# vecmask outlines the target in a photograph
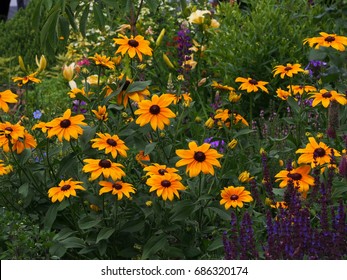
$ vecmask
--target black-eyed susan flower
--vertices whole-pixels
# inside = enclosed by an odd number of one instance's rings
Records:
[[[288,63],[285,65],[281,65],[275,66],[273,72],[274,72],[273,76],[275,76],[279,74],[282,79],[284,79],[285,76],[292,77],[293,77],[294,74],[298,74],[300,72],[304,72],[304,69],[301,68],[301,64],[294,64]]]
[[[80,94],[84,96],[88,96],[93,94],[93,92],[87,92],[86,94],[84,86],[82,89],[76,88],[71,89],[68,93],[68,94],[70,97],[71,98],[76,98],[78,93],[79,94]]]
[[[345,50],[345,46],[347,46],[347,37],[343,36],[339,36],[335,34],[329,34],[325,32],[321,32],[318,34],[322,35],[320,37],[316,37],[308,38],[304,39],[303,43],[305,44],[308,43],[310,47],[315,47],[313,48],[318,49],[321,47],[331,47],[335,49],[340,51],[344,51]]]
[[[212,82],[211,86],[217,89],[225,90],[227,91],[231,91],[235,92],[235,89],[232,87],[227,85],[223,85],[215,81],[212,81]]]
[[[233,113],[228,109],[223,109],[225,110],[219,109],[217,110],[216,111],[216,115],[213,117],[216,119],[221,119],[221,121],[225,123],[228,126],[230,126],[230,122],[232,118],[233,120],[233,124],[236,124],[240,122],[247,126],[249,126],[248,122],[239,114],[237,113]],[[227,124],[229,121],[229,125]]]
[[[12,141],[12,150],[16,152],[17,154],[21,154],[24,150],[24,149],[31,148],[35,148],[37,145],[36,139],[29,133],[26,131],[24,131],[24,137]]]
[[[134,112],[135,115],[141,115],[136,119],[136,123],[143,127],[145,125],[149,123],[154,131],[158,128],[163,131],[165,125],[170,125],[170,118],[173,118],[177,116],[167,107],[172,103],[172,98],[165,94],[160,95],[162,96],[153,95],[151,100],[145,100],[141,101],[138,105],[139,109]]]
[[[33,73],[23,77],[14,77],[11,79],[15,82],[18,82],[18,86],[20,86],[20,87],[28,83],[40,83],[41,81],[40,79],[36,78],[37,72]]]
[[[10,173],[13,169],[14,168],[10,165],[5,165],[4,161],[2,160],[0,160],[0,176],[2,176]]]
[[[328,164],[330,163],[332,154],[332,149],[335,157],[340,156],[342,155],[337,151],[338,150],[333,149],[328,146],[323,142],[319,142],[318,144],[314,137],[310,137],[308,138],[309,142],[305,148],[297,149],[296,153],[302,154],[298,159],[298,163],[300,164],[304,163],[305,164],[310,164],[313,169],[316,165],[321,165]]]
[[[9,111],[9,107],[8,103],[13,103],[11,104],[17,103],[17,101],[18,95],[14,93],[10,90],[0,91],[0,108],[1,109],[5,112],[7,112]]]
[[[173,176],[177,176],[180,181],[181,179],[181,177],[177,174],[178,170],[178,169],[170,167],[165,166],[167,165],[162,165],[157,163],[153,163],[152,165],[147,166],[143,169],[146,173],[146,176],[161,175],[162,177],[165,173],[169,173],[173,175]]]
[[[220,205],[224,205],[226,210],[227,210],[231,207],[235,208],[237,207],[242,208],[244,205],[244,203],[252,202],[254,200],[253,199],[249,191],[245,190],[245,187],[241,186],[236,187],[232,186],[228,186],[221,190],[221,195],[222,199],[220,201]]]
[[[329,90],[329,91],[325,89],[321,89],[320,92],[314,93],[310,93],[310,98],[313,99],[312,104],[313,107],[317,106],[320,102],[326,109],[329,106],[332,101],[335,101],[341,104],[341,105],[345,105],[347,104],[347,100],[345,96],[346,95],[341,94],[334,90]]]
[[[116,135],[111,135],[108,133],[96,133],[99,138],[90,139],[92,143],[93,141],[92,148],[96,148],[99,150],[105,150],[106,155],[107,154],[111,153],[112,157],[116,158],[118,154],[123,157],[127,157],[127,150],[130,150],[129,149],[121,139]]]
[[[287,202],[283,201],[280,201],[276,202],[272,202],[270,205],[271,208],[281,209],[285,209],[289,207],[288,206]]]
[[[46,122],[46,127],[51,127],[48,131],[48,138],[50,138],[55,135],[57,136],[60,142],[62,142],[63,138],[68,141],[72,138],[77,139],[79,135],[83,135],[83,129],[80,127],[88,125],[82,121],[86,118],[81,114],[75,116],[71,116],[71,110],[67,109],[64,113],[62,117],[58,117],[47,123]]]
[[[262,81],[258,81],[252,78],[248,77],[249,78],[237,77],[235,80],[235,82],[239,82],[243,83],[239,86],[239,89],[244,90],[245,90],[249,93],[252,92],[256,92],[260,89],[265,92],[268,93],[268,89],[265,87],[268,83],[269,82]]]
[[[290,91],[287,91],[280,88],[279,87],[276,91],[277,97],[278,97],[283,100],[287,100],[290,95],[291,97],[291,95]]]
[[[97,53],[92,57],[88,57],[93,60],[96,65],[98,65],[109,68],[109,69],[113,69],[115,68],[115,64],[114,63],[110,58],[111,57],[107,57],[104,55],[100,55]]]
[[[287,87],[289,91],[291,91],[293,95],[297,95],[298,94],[303,95],[306,91],[306,93],[311,92],[317,91],[316,87],[309,85],[288,85]]]
[[[79,181],[73,181],[71,177],[70,179],[66,180],[61,180],[61,181],[58,186],[50,188],[48,191],[48,197],[51,198],[51,199],[53,203],[57,201],[57,199],[60,203],[65,197],[69,198],[71,196],[77,196],[76,190],[85,190],[85,188],[80,184],[84,183]]]
[[[136,161],[143,167],[149,166],[148,165],[149,162],[150,164],[150,157],[147,153],[146,155],[142,149],[135,157]]]
[[[314,185],[314,179],[313,177],[309,175],[311,171],[311,169],[310,165],[302,165],[297,168],[287,171],[289,170],[283,170],[281,171],[275,175],[276,181],[275,179],[276,182],[281,181],[279,185],[280,188],[288,187],[287,186],[289,182],[293,184],[296,189],[298,189],[299,192],[303,193],[307,193],[309,189],[309,187]]]
[[[175,195],[178,198],[180,198],[179,192],[177,191],[181,191],[186,189],[186,187],[181,183],[179,178],[170,173],[164,173],[164,175],[154,175],[147,179],[146,184],[151,187],[149,191],[151,192],[156,191],[156,193],[158,197],[162,197],[163,201],[168,199],[171,201],[173,200]]]
[[[125,172],[120,168],[124,168],[125,167],[121,164],[113,162],[107,159],[84,159],[83,161],[87,164],[83,166],[82,171],[86,173],[90,173],[90,179],[91,181],[96,179],[103,175],[104,178],[108,178],[111,177],[113,181],[116,181],[120,179],[124,176],[125,176]]]
[[[205,174],[209,174],[214,175],[215,171],[214,170],[214,166],[221,167],[220,162],[217,160],[224,155],[219,154],[216,149],[211,149],[209,143],[205,143],[199,146],[193,141],[188,144],[189,149],[187,150],[182,149],[176,150],[176,154],[181,158],[176,164],[176,167],[179,167],[187,165],[186,169],[186,173],[188,173],[189,177],[193,177],[197,176],[201,171]]]
[[[41,129],[42,132],[45,133],[52,127],[47,126],[47,123],[45,122],[40,122],[36,124],[32,127],[32,130],[39,129]]]
[[[98,106],[98,109],[96,110],[92,110],[93,113],[98,120],[106,122],[108,119],[108,113],[105,105],[101,106]]]
[[[111,195],[116,195],[118,200],[122,200],[124,194],[125,197],[130,198],[130,193],[135,193],[135,189],[132,184],[128,183],[119,180],[114,182],[105,181],[101,181],[100,180],[99,185],[103,187],[99,190],[99,195],[110,192],[113,194]]]
[[[123,55],[127,53],[128,53],[129,57],[132,58],[136,55],[138,56],[140,61],[142,61],[142,54],[150,56],[152,56],[152,50],[149,45],[150,45],[150,42],[144,39],[144,37],[140,35],[133,37],[132,34],[130,38],[124,35],[120,34],[119,35],[120,38],[115,38],[113,39],[115,43],[115,44],[120,45],[117,50],[115,54],[120,53]]]
[[[25,128],[19,124],[13,124],[7,121],[6,122],[0,123],[0,136],[7,138],[9,138],[12,140],[18,140],[18,138],[23,138],[24,136],[24,134]]]

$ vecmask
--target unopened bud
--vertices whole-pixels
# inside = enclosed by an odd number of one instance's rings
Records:
[[[18,59],[19,65],[22,71],[23,70],[25,73],[27,71],[22,57],[20,56],[18,56]]]
[[[166,32],[165,28],[163,28],[160,33],[156,41],[156,45],[157,47],[160,46],[162,41],[165,34],[165,30]]]

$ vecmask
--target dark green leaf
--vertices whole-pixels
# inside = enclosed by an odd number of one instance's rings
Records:
[[[113,228],[103,228],[103,230],[102,228],[98,234],[96,241],[96,243],[98,243],[102,240],[108,239],[114,232],[116,230]]]
[[[143,252],[141,258],[142,259],[148,259],[152,258],[154,254],[155,254],[166,247],[168,243],[167,240],[167,238],[165,234],[162,234],[158,236],[152,236],[146,243],[143,248]]]
[[[206,210],[210,210],[214,212],[221,218],[225,220],[230,220],[230,213],[227,212],[219,208],[213,207],[210,207],[206,208]]]
[[[144,153],[146,155],[150,154],[155,148],[157,144],[157,142],[153,142],[148,144],[147,144],[145,148]]]
[[[89,10],[89,6],[91,5],[87,4],[84,9],[82,13],[82,15],[80,19],[80,22],[79,29],[83,37],[87,36],[86,35],[86,28],[88,20]]]
[[[84,230],[92,228],[98,225],[101,221],[101,220],[88,216],[85,216],[78,221],[78,226],[79,224],[80,229]]]
[[[105,25],[105,19],[103,13],[99,4],[95,2],[94,1],[93,7],[94,17],[95,21],[97,24],[100,30],[104,31]]]
[[[46,213],[43,223],[44,225],[44,229],[48,231],[49,230],[50,230],[53,224],[56,219],[59,204],[52,204],[49,208],[47,212]]]

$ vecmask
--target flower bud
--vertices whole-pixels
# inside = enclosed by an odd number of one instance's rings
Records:
[[[167,66],[172,69],[174,68],[174,66],[168,57],[164,52],[163,54],[163,59]]]
[[[166,32],[165,28],[163,28],[160,33],[156,41],[156,45],[157,47],[160,46],[162,41],[165,34],[165,30]]]
[[[20,56],[18,56],[19,65],[22,71],[26,72],[27,71],[22,57]]]
[[[214,120],[210,117],[205,123],[205,126],[209,128],[213,128],[214,124]]]
[[[47,61],[44,55],[41,55],[40,59],[39,61],[37,56],[35,56],[36,63],[38,67],[38,72],[42,72],[46,67],[47,65]]]
[[[75,63],[71,63],[69,66],[65,65],[63,67],[63,75],[66,80],[69,81],[73,80],[74,76],[74,73]]]
[[[227,147],[228,145],[228,148],[233,149],[235,148],[238,143],[239,142],[235,139],[233,139],[228,143]]]

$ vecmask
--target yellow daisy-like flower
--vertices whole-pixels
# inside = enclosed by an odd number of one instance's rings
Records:
[[[121,168],[125,167],[121,164],[113,162],[107,159],[84,159],[83,161],[87,164],[83,166],[82,171],[86,173],[91,173],[90,178],[91,181],[96,179],[102,175],[106,178],[107,178],[111,177],[113,181],[116,181],[126,175],[125,174],[125,173]]]
[[[231,91],[235,92],[235,89],[233,87],[225,85],[219,84],[218,82],[214,81],[213,80],[211,86],[217,89],[225,90],[227,91]]]
[[[186,169],[186,173],[188,173],[189,177],[193,177],[197,176],[201,171],[205,174],[209,174],[214,175],[215,172],[213,166],[221,167],[220,163],[217,158],[221,158],[223,155],[219,154],[216,149],[211,149],[209,143],[205,143],[199,146],[193,141],[188,144],[189,148],[188,150],[181,149],[177,150],[176,149],[176,153],[181,159],[176,163],[176,167],[180,167],[186,165],[187,165]]]
[[[20,138],[17,140],[13,140],[12,146],[12,150],[16,152],[17,154],[21,154],[24,150],[24,149],[31,148],[35,148],[37,145],[37,143],[34,137],[26,131],[24,131],[24,138]]]
[[[239,175],[238,180],[242,183],[249,182],[253,179],[255,178],[251,176],[250,177],[250,172],[246,171],[244,171]]]
[[[317,142],[314,137],[310,137],[308,138],[309,142],[305,148],[298,149],[295,153],[301,153],[300,157],[298,159],[298,164],[304,163],[305,164],[311,164],[312,169],[313,168],[317,165],[321,165],[328,164],[330,163],[332,154],[331,153],[332,149],[334,152],[334,156],[337,157],[342,155],[336,150],[331,148],[324,143],[322,142],[317,143]]]
[[[274,204],[273,201],[270,205],[271,208],[281,209],[285,209],[288,208],[288,204],[284,201],[278,201],[280,202],[275,202]]]
[[[289,96],[291,96],[290,92],[288,91],[286,91],[280,88],[279,87],[276,91],[277,95],[277,97],[281,98],[283,100],[287,100]]]
[[[316,87],[308,85],[288,85],[287,87],[290,92],[291,90],[293,95],[294,95],[298,94],[303,95],[305,91],[306,93],[310,92],[317,91]]]
[[[347,100],[344,94],[341,94],[333,90],[327,91],[329,90],[323,89],[321,89],[320,92],[316,93],[310,93],[310,95],[313,95],[309,98],[313,99],[312,106],[314,107],[318,105],[320,102],[326,109],[330,104],[330,102],[335,101],[341,104],[341,105],[345,105],[347,104]]]
[[[10,165],[5,165],[3,160],[0,160],[0,176],[6,175],[6,174],[10,173],[13,169],[14,168]]]
[[[313,48],[318,49],[321,47],[331,47],[337,50],[341,51],[345,51],[345,46],[347,46],[347,37],[343,36],[339,36],[335,34],[329,34],[325,32],[320,32],[321,37],[306,38],[303,42],[304,44],[308,43],[310,47],[315,47]]]
[[[170,118],[173,118],[177,116],[167,107],[172,103],[172,98],[165,94],[160,95],[162,96],[153,95],[151,100],[145,100],[141,101],[138,105],[139,109],[134,112],[135,115],[141,115],[136,119],[136,123],[143,127],[145,125],[149,123],[154,131],[158,128],[163,131],[165,125],[170,125]]]
[[[42,132],[45,133],[52,127],[47,126],[47,123],[45,122],[40,122],[36,124],[32,127],[32,130],[39,129],[41,129]]]
[[[98,106],[98,110],[92,110],[92,111],[96,117],[98,119],[105,122],[108,120],[108,113],[105,105],[103,106]]]
[[[154,175],[147,179],[146,184],[151,187],[149,191],[151,192],[156,191],[156,193],[158,197],[162,197],[163,201],[168,199],[171,201],[173,200],[175,195],[178,199],[180,196],[178,191],[187,189],[186,188],[182,183],[181,183],[179,178],[173,174],[169,173],[165,173],[164,175]]]
[[[150,45],[150,42],[144,39],[144,37],[140,35],[133,37],[132,34],[130,38],[124,35],[120,34],[119,35],[120,38],[115,38],[113,39],[115,43],[115,44],[120,45],[117,50],[115,54],[120,53],[123,55],[127,53],[128,53],[129,57],[132,58],[136,55],[138,56],[140,61],[142,61],[142,54],[150,56],[152,56],[152,50],[149,45]]]
[[[95,138],[90,141],[93,142],[92,147],[93,148],[97,148],[100,150],[105,150],[106,155],[107,154],[111,153],[112,157],[116,158],[118,154],[122,156],[123,157],[127,157],[127,152],[125,151],[129,150],[129,149],[121,139],[116,135],[111,135],[107,133],[96,133],[99,138]]]
[[[130,193],[135,193],[135,189],[132,184],[126,183],[122,181],[109,182],[107,181],[101,181],[100,180],[99,185],[103,187],[99,190],[99,195],[101,195],[108,192],[112,192],[112,195],[117,195],[117,199],[120,200],[123,198],[123,194],[124,195],[128,198],[130,198]]]
[[[264,86],[268,84],[268,82],[260,81],[258,81],[250,77],[248,78],[239,77],[235,79],[235,82],[240,82],[242,83],[239,88],[239,89],[243,90],[247,90],[248,93],[252,92],[256,92],[260,89],[265,92],[268,93],[268,89]]]
[[[35,83],[40,83],[41,81],[41,80],[35,77],[38,73],[36,72],[34,73],[27,75],[29,76],[21,77],[14,77],[11,79],[15,82],[19,82],[18,85],[20,87],[30,82]]]
[[[180,181],[182,177],[177,174],[178,170],[179,169],[167,167],[166,165],[161,165],[157,163],[152,164],[154,165],[147,166],[142,170],[146,171],[146,176],[151,176],[158,175],[162,176],[166,173],[169,173],[173,175],[173,176],[177,176],[177,177]]]
[[[293,77],[294,74],[298,74],[300,72],[304,72],[304,69],[301,68],[301,64],[292,64],[288,63],[284,66],[285,65],[281,65],[275,66],[273,72],[274,72],[273,76],[275,76],[279,74],[282,79],[284,79],[285,76],[292,77]]]
[[[85,93],[87,92],[85,92],[85,88],[83,87],[82,89],[76,88],[71,89],[70,93],[69,91],[68,94],[70,97],[71,98],[76,98],[77,94],[79,93],[84,96],[88,96],[94,93],[92,92]]]
[[[227,123],[229,120],[229,126],[231,118],[233,118],[233,123],[236,124],[240,122],[247,126],[249,126],[249,124],[240,114],[234,113],[232,114],[230,110],[228,109],[223,109],[225,110],[219,109],[216,111],[216,115],[213,117],[216,119],[220,119],[225,123]]]
[[[144,167],[148,166],[148,162],[150,162],[150,157],[147,153],[147,155],[144,154],[144,151],[141,150],[136,156],[135,158],[138,163],[143,167]]]
[[[24,132],[25,128],[19,124],[11,124],[11,123],[7,121],[3,123],[0,123],[0,137],[9,137],[14,140],[18,140],[18,138],[24,138]]]
[[[86,126],[87,124],[83,122],[82,121],[86,118],[81,114],[75,116],[71,116],[71,110],[67,109],[64,113],[62,117],[55,118],[55,119],[47,123],[46,122],[46,127],[51,127],[48,131],[48,138],[50,138],[55,135],[57,136],[60,142],[62,142],[63,138],[69,142],[71,137],[77,140],[78,136],[83,134],[83,129],[79,126]]]
[[[115,68],[115,64],[114,63],[110,58],[111,57],[107,57],[104,55],[100,55],[97,53],[92,57],[88,57],[91,59],[95,62],[96,65],[98,65],[109,68],[109,69],[113,69]]]
[[[276,174],[275,176],[276,180],[275,179],[276,182],[281,181],[279,185],[280,188],[283,188],[287,186],[289,182],[292,182],[294,186],[298,191],[303,193],[307,193],[309,189],[309,187],[314,185],[314,179],[313,177],[309,175],[311,168],[309,165],[304,165],[289,171],[287,170],[283,170]]]
[[[17,103],[17,101],[18,95],[14,93],[10,90],[6,90],[2,92],[0,92],[0,110],[1,108],[4,112],[8,112],[9,110],[8,102],[9,103]]]
[[[53,203],[57,201],[57,199],[60,203],[65,197],[69,198],[71,196],[76,196],[76,190],[84,190],[86,189],[80,185],[84,182],[76,181],[72,181],[72,178],[71,178],[67,180],[61,180],[61,181],[58,186],[50,188],[48,191],[48,197],[51,198],[51,199]]]
[[[220,205],[224,205],[226,210],[227,210],[231,207],[235,208],[237,207],[241,208],[243,207],[245,202],[252,202],[253,200],[252,196],[251,196],[250,192],[245,190],[245,187],[241,186],[236,187],[232,186],[228,186],[221,190],[221,195],[222,199],[220,201]]]

